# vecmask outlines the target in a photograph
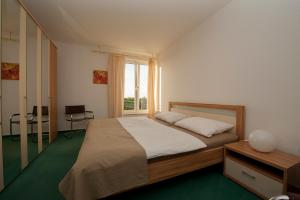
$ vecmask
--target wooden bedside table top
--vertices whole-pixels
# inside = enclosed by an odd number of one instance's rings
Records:
[[[225,148],[241,154],[247,156],[251,158],[270,165],[279,169],[284,170],[288,169],[293,166],[300,163],[300,157],[296,156],[276,150],[272,152],[268,153],[265,153],[259,152],[250,147],[250,146],[247,141],[239,141],[239,142],[228,144],[225,145]]]

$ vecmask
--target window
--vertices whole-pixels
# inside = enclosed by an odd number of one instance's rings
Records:
[[[125,72],[124,95],[124,112],[127,113],[146,113],[147,111],[147,106],[148,84],[148,68],[147,61],[129,60],[128,60],[125,66]]]

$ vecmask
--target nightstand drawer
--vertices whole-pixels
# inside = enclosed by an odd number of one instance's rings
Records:
[[[269,198],[273,196],[279,195],[283,193],[283,185],[282,183],[278,181],[268,177],[260,173],[233,160],[226,156],[225,161],[225,174],[239,182],[247,188],[256,192],[267,198]]]

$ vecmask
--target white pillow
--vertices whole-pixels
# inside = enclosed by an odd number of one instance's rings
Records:
[[[173,124],[178,121],[188,116],[185,115],[180,113],[174,112],[159,112],[161,113],[157,113],[156,112],[155,117],[166,122],[170,124]]]
[[[205,118],[197,117],[189,117],[191,118],[186,118],[179,121],[175,123],[175,126],[181,127],[194,132],[202,135],[208,137],[210,137],[216,134],[221,133],[234,127],[232,124],[227,123],[215,120]]]

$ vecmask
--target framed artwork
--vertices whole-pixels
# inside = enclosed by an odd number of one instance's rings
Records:
[[[94,70],[93,73],[93,83],[96,84],[107,84],[108,82],[108,73],[107,71],[99,70]]]
[[[1,76],[2,80],[19,80],[19,64],[15,63],[2,63],[1,66]]]

